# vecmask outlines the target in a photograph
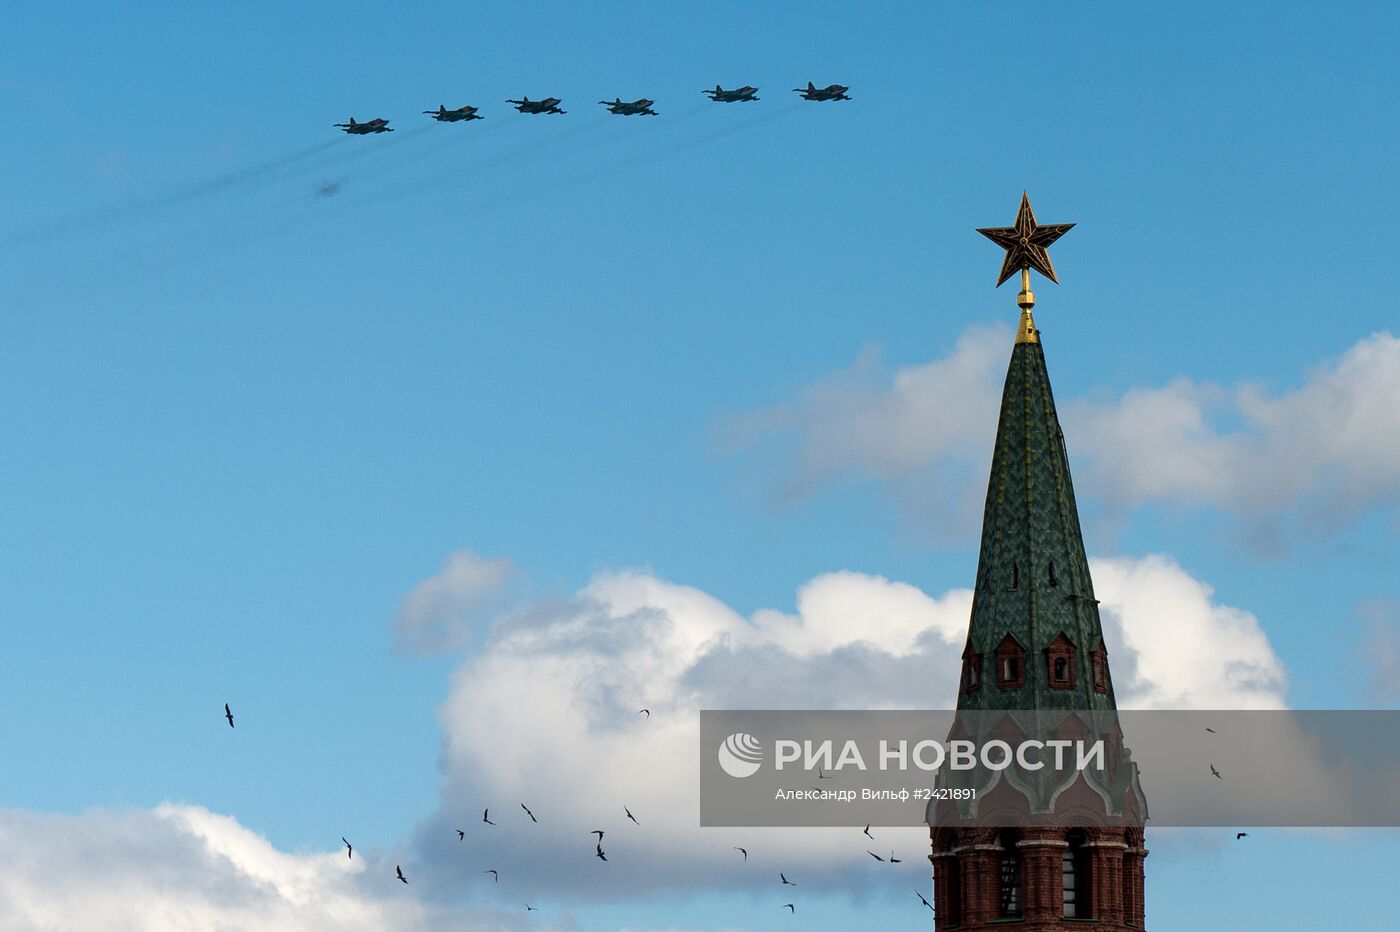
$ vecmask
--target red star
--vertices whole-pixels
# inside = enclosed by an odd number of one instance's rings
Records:
[[[976,230],[1004,248],[1006,252],[997,287],[1021,269],[1033,269],[1054,282],[1058,281],[1046,248],[1076,224],[1038,225],[1027,194],[1024,192],[1014,226],[1005,228],[986,228]]]

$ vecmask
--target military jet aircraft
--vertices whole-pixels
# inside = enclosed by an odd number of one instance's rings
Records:
[[[423,111],[423,113],[431,116],[436,120],[442,122],[453,122],[485,119],[477,113],[478,108],[473,106],[464,106],[454,110],[448,110],[441,103],[438,111]]]
[[[359,123],[351,116],[348,123],[332,124],[337,128],[342,128],[346,134],[369,134],[395,131],[387,126],[388,120],[379,118],[363,123]]]
[[[528,97],[524,97],[520,100],[506,100],[507,103],[514,104],[519,112],[534,114],[563,114],[567,112],[557,107],[562,101],[558,98],[549,97],[538,101],[531,101]]]
[[[659,115],[651,108],[655,101],[650,99],[642,98],[630,103],[622,102],[618,97],[613,102],[599,101],[599,103],[607,107],[612,114],[625,116],[636,115]]]
[[[810,80],[806,88],[797,88],[792,90],[801,94],[804,99],[813,101],[846,100],[852,99],[846,93],[850,87],[837,84],[830,85],[825,88],[816,88]]]
[[[707,94],[713,102],[746,102],[760,100],[755,96],[759,88],[746,85],[726,92],[718,83],[713,90],[705,90],[701,93]]]

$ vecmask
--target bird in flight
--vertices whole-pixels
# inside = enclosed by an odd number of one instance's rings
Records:
[[[1210,768],[1211,773],[1217,778],[1223,780],[1223,778],[1216,768],[1211,763]]]
[[[744,862],[746,863],[747,857],[747,853],[746,849],[741,847],[735,846],[733,850],[738,850],[742,853]]]
[[[864,828],[863,832],[866,836],[871,838],[873,841],[873,836],[870,832],[870,826],[869,822],[865,828]]]
[[[872,852],[867,849],[867,853],[873,858],[883,863],[886,860],[873,852]]]
[[[1239,840],[1245,837],[1248,837],[1248,833],[1244,832],[1238,832],[1235,839]]]
[[[791,912],[795,915],[795,905],[791,903],[787,904],[783,904],[785,905],[781,908],[789,908]]]
[[[780,879],[782,885],[797,885],[792,882],[787,880],[784,873],[780,871]]]
[[[396,865],[396,869],[397,879],[398,879],[405,884],[409,883],[402,871],[400,866]]]
[[[634,822],[634,824],[639,824],[633,815],[627,807],[624,807],[624,810],[628,819]]]
[[[605,834],[603,830],[593,830],[590,834],[595,834],[598,838],[598,843],[600,844],[602,838]]]
[[[527,902],[526,907],[527,911],[537,911],[537,907],[530,906]]]
[[[499,881],[499,876],[497,871],[493,869],[489,869],[482,872],[492,874],[495,882],[498,883]]]
[[[644,714],[649,721],[650,714],[651,714],[649,709],[641,709],[637,714]]]
[[[342,841],[347,848],[347,858],[351,860],[353,849],[350,843],[342,835]]]
[[[225,703],[225,716],[228,721],[230,727],[234,728],[234,718],[229,707],[228,703]]]
[[[933,912],[934,908],[930,902],[925,898],[924,898],[920,892],[916,890],[916,894],[922,903],[926,906]]]
[[[889,863],[901,863],[902,859],[899,859],[895,857],[893,852],[892,852],[889,859]]]
[[[1213,728],[1207,727],[1206,726],[1206,731],[1210,733],[1215,734],[1217,733]]]
[[[523,803],[520,803],[521,807],[527,814],[530,817],[531,821],[537,823],[538,821],[534,816],[530,809]]]
[[[489,807],[483,811],[483,820],[486,824],[495,825],[495,823],[489,820]]]
[[[465,836],[465,832],[463,830],[457,829],[456,832],[459,836],[459,841],[464,840]]]
[[[605,855],[601,846],[600,841],[596,846],[595,856],[599,859],[604,861],[608,860]]]
[[[819,767],[818,779],[829,779],[830,777],[824,774],[823,768]]]

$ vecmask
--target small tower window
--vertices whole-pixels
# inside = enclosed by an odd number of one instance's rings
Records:
[[[1022,863],[1021,854],[1016,845],[1016,834],[1007,830],[999,836],[997,845],[1001,850],[1001,860],[999,874],[999,904],[998,913],[1001,918],[1017,918],[1022,916]]]
[[[982,583],[982,591],[986,592],[990,592],[992,587],[991,577],[993,572],[989,569],[984,572]]]
[[[1049,684],[1052,689],[1072,689],[1075,682],[1075,646],[1062,631],[1056,637],[1044,651],[1046,659]]]
[[[1011,568],[1010,584],[1009,588],[1014,590],[1018,588],[1019,582],[1019,568],[1017,563],[1013,561]]]
[[[955,925],[960,922],[962,897],[961,885],[961,859],[956,857],[947,858],[948,864],[946,871],[947,889],[945,897],[940,905],[942,910],[937,915],[943,916],[948,924]]]
[[[1099,693],[1107,693],[1108,685],[1108,677],[1106,652],[1101,641],[1095,648],[1091,655],[1091,675],[1094,690]]]
[[[995,668],[998,688],[1019,688],[1024,682],[1024,670],[1023,665],[1024,649],[1014,637],[1008,634],[997,647],[995,653]]]
[[[965,692],[969,693],[976,692],[980,687],[982,655],[968,652],[964,656],[964,671],[963,680]]]
[[[1089,854],[1086,835],[1081,831],[1074,831],[1067,837],[1068,845],[1062,851],[1062,862],[1063,916],[1067,918],[1092,918],[1091,880]]]
[[[1058,581],[1054,562],[1050,561],[1048,565],[1048,582],[1051,587],[1057,587]]]

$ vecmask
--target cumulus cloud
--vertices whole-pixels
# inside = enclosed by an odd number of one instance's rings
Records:
[[[1092,459],[1095,485],[1110,500],[1124,505],[1155,499],[1216,506],[1242,516],[1276,520],[1295,516],[1309,529],[1335,529],[1374,507],[1400,504],[1400,372],[1400,338],[1379,332],[1356,343],[1340,357],[1315,366],[1299,388],[1274,395],[1252,384],[1228,388],[1179,380],[1160,388],[1129,391],[1114,403],[1076,402],[1068,416],[1077,427],[1075,448]]]
[[[1212,587],[1193,577],[1167,556],[1153,555],[1143,558],[1099,558],[1091,560],[1091,572],[1100,609],[1119,708],[1128,709],[1285,709],[1286,674],[1256,617],[1244,610],[1214,602]]]
[[[232,818],[189,805],[162,805],[153,810],[122,811],[94,810],[80,816],[0,810],[0,848],[13,854],[0,878],[0,926],[18,932],[83,929],[95,932],[221,932],[232,929],[257,929],[269,932],[382,932],[386,929],[427,932],[466,919],[479,929],[519,928],[485,910],[448,912],[422,905],[412,891],[393,881],[393,864],[360,855],[348,860],[341,851],[310,854],[283,853]]]
[[[903,583],[852,572],[824,574],[799,587],[793,612],[764,609],[745,617],[709,594],[639,572],[601,574],[573,597],[533,607],[500,622],[482,651],[460,666],[441,711],[445,784],[440,811],[419,831],[422,858],[447,874],[461,871],[463,854],[449,828],[479,822],[482,807],[506,813],[525,800],[542,820],[491,833],[490,864],[525,886],[548,883],[575,896],[602,896],[719,884],[733,891],[765,884],[779,868],[839,890],[890,882],[896,875],[852,871],[849,831],[698,829],[698,709],[712,708],[951,708],[973,594],[960,588],[935,596]],[[1278,708],[1284,703],[1283,669],[1251,614],[1214,602],[1210,588],[1164,557],[1093,561],[1117,692],[1133,707]],[[927,837],[917,829],[884,832],[916,864]],[[608,864],[595,860],[589,831],[606,829]],[[739,864],[732,845],[748,847],[749,863]],[[625,821],[624,806],[638,816],[640,827]]]
[[[934,529],[974,527],[981,508],[975,476],[985,477],[985,465],[992,446],[1012,331],[1008,327],[969,327],[946,358],[891,371],[874,347],[865,348],[853,365],[803,389],[795,400],[730,419],[720,429],[726,447],[751,455],[758,470],[774,485],[781,502],[803,498],[829,482],[870,475],[893,486],[921,524]]]
[[[1374,508],[1393,508],[1400,503],[1400,358],[1400,340],[1386,331],[1363,338],[1339,357],[1317,364],[1294,390],[1272,393],[1256,385],[1223,386],[1180,378],[1163,386],[1135,388],[1111,399],[1061,399],[1059,406],[1072,456],[1082,467],[1078,491],[1119,510],[1154,501],[1222,509],[1242,520],[1253,534],[1293,524],[1309,532],[1336,530]],[[984,475],[1010,343],[1005,329],[970,329],[947,357],[887,373],[868,352],[851,368],[804,390],[791,402],[733,420],[724,431],[733,445],[776,470],[781,497],[798,497],[843,476],[871,476],[886,482],[923,511],[928,504],[916,497],[940,472],[965,470],[970,462]],[[975,530],[978,511],[963,502],[957,510],[964,532]]]
[[[393,626],[400,647],[422,655],[447,652],[462,646],[469,637],[473,623],[487,617],[515,571],[513,563],[505,558],[486,559],[467,548],[450,554],[439,573],[416,584],[402,600],[395,614]]]
[[[249,927],[277,932],[539,928],[519,911],[525,901],[549,908],[596,898],[644,900],[685,890],[766,891],[780,869],[812,889],[851,894],[926,882],[926,833],[918,828],[877,830],[880,845],[898,851],[905,865],[873,868],[848,829],[702,829],[698,827],[698,710],[702,708],[946,708],[952,705],[972,594],[961,588],[933,596],[905,583],[850,571],[823,574],[798,587],[792,611],[764,609],[745,616],[705,592],[637,571],[601,574],[570,598],[536,604],[498,620],[481,647],[458,667],[440,714],[444,734],[441,803],[403,853],[284,852],[233,819],[189,804],[76,816],[0,810],[0,849],[23,852],[0,877],[0,927],[18,930],[92,929],[96,932],[199,932]],[[1276,708],[1283,705],[1284,673],[1253,616],[1215,601],[1210,588],[1165,557],[1093,561],[1117,692],[1125,707]],[[593,857],[593,828],[606,829],[607,864]],[[393,864],[403,862],[412,882],[407,888],[393,880]],[[496,826],[484,826],[479,815],[489,805]],[[535,824],[518,808],[523,801],[540,817]],[[457,842],[455,827],[468,830],[468,844]],[[750,850],[746,864],[732,848],[735,844]],[[481,873],[499,870],[499,888]]]

